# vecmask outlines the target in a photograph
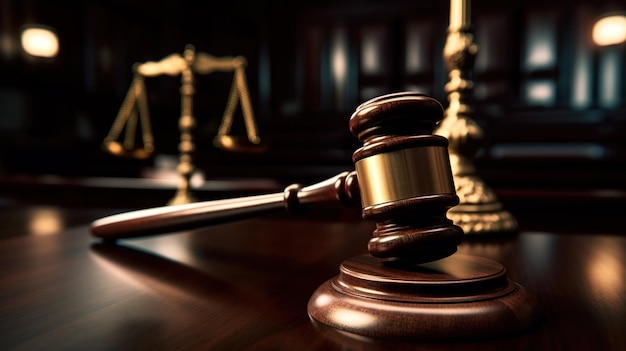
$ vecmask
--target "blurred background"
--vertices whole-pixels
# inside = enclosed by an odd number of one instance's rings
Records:
[[[444,86],[448,78],[442,55],[449,18],[448,1],[353,1],[349,0],[319,1],[249,0],[213,1],[141,1],[0,0],[0,178],[3,192],[31,190],[44,179],[145,179],[163,174],[159,169],[176,167],[180,108],[180,77],[166,76],[145,79],[156,150],[155,155],[145,160],[125,159],[105,153],[101,146],[131,85],[133,63],[157,61],[173,53],[181,54],[187,44],[217,57],[241,55],[247,58],[246,76],[260,136],[270,147],[263,153],[232,153],[211,144],[222,118],[234,74],[223,71],[197,76],[193,110],[196,118],[194,162],[202,179],[267,179],[278,184],[317,181],[353,167],[350,155],[360,144],[348,131],[348,118],[358,104],[378,95],[405,90],[416,90],[432,96],[446,105]],[[595,0],[565,1],[545,0],[505,1],[473,0],[471,18],[478,50],[472,76],[474,83],[474,118],[485,131],[485,141],[475,160],[480,176],[504,198],[532,190],[587,192],[603,197],[623,197],[626,177],[626,45],[624,41],[626,5],[623,1]],[[44,52],[31,52],[24,46],[26,29],[44,29]],[[607,15],[615,18],[607,33],[594,38],[594,26]],[[240,107],[237,111],[232,133],[245,135]]]

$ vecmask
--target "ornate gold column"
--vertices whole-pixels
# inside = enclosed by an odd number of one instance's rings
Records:
[[[478,48],[474,42],[470,19],[470,0],[451,0],[450,13],[450,23],[443,53],[444,59],[449,76],[449,80],[445,87],[448,98],[448,106],[445,111],[444,118],[435,131],[436,134],[446,137],[449,141],[449,151],[456,192],[460,199],[460,203],[448,211],[448,218],[463,229],[466,235],[506,233],[516,231],[518,224],[513,215],[504,209],[494,192],[488,187],[476,173],[473,158],[483,142],[483,131],[472,118],[473,111],[469,103],[473,93],[473,83],[469,78]]]

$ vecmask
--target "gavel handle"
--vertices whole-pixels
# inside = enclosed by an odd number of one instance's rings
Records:
[[[352,171],[342,173],[334,177],[319,183],[305,187],[295,184],[288,186],[283,193],[278,193],[237,198],[200,202],[188,204],[153,208],[122,213],[98,219],[91,224],[91,232],[94,236],[106,239],[118,239],[154,235],[190,229],[252,217],[286,208],[290,213],[303,213],[310,205],[318,205],[337,204],[345,206],[351,206],[360,202],[359,190],[356,173]]]

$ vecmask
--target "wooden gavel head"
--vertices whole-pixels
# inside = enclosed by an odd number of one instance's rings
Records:
[[[369,242],[369,254],[350,258],[342,262],[338,275],[322,284],[311,296],[307,309],[312,322],[333,339],[358,340],[359,346],[384,345],[378,342],[390,339],[445,341],[508,335],[531,327],[539,320],[537,305],[523,287],[507,279],[504,267],[497,262],[469,255],[452,255],[465,234],[446,217],[447,210],[458,203],[447,150],[447,139],[432,134],[435,124],[442,118],[443,110],[437,100],[415,93],[400,93],[378,97],[359,106],[350,120],[351,131],[365,144],[353,154],[361,199],[363,217],[376,221],[374,236]]]
[[[359,106],[350,118],[350,131],[364,144],[352,154],[359,185],[363,218],[376,221],[376,228],[368,245],[369,252],[387,265],[409,265],[437,260],[455,253],[464,235],[462,230],[446,217],[447,210],[459,203],[455,190],[447,148],[448,140],[432,133],[436,124],[443,116],[443,108],[437,100],[411,91],[381,96],[368,101]]]

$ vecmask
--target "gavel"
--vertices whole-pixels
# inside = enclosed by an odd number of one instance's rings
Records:
[[[302,213],[312,206],[336,204],[344,206],[353,206],[361,202],[363,219],[376,221],[376,228],[368,245],[369,252],[383,262],[391,264],[430,262],[453,254],[463,237],[463,231],[446,218],[447,210],[458,203],[447,151],[448,139],[432,134],[436,123],[443,117],[443,108],[437,100],[419,93],[404,92],[381,96],[359,105],[349,120],[350,132],[364,144],[352,154],[356,170],[343,173],[319,183],[304,187],[299,184],[292,184],[279,193],[161,207],[123,213],[96,220],[91,227],[92,235],[106,239],[119,239],[171,232],[251,217],[285,208],[290,213]]]
[[[311,321],[324,332],[340,338],[353,335],[359,340],[398,338],[429,340],[471,339],[507,335],[528,329],[538,321],[540,316],[536,303],[522,286],[509,280],[503,265],[488,259],[455,253],[464,235],[462,229],[447,218],[447,211],[458,203],[447,150],[448,140],[432,133],[436,124],[443,116],[443,108],[437,100],[418,93],[403,92],[380,96],[359,105],[350,118],[350,131],[364,144],[353,153],[355,171],[345,172],[323,182],[305,187],[295,183],[279,193],[156,208],[118,214],[95,221],[90,229],[95,236],[107,239],[115,239],[157,234],[244,218],[285,208],[291,213],[301,213],[311,206],[334,204],[353,206],[361,202],[363,219],[375,221],[376,225],[368,245],[369,254],[346,259],[341,265],[338,275],[322,284],[311,296],[307,308]]]

